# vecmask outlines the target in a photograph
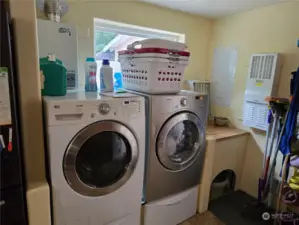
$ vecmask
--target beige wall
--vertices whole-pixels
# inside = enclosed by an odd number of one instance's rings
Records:
[[[252,53],[271,52],[278,52],[282,53],[283,66],[279,88],[278,96],[287,96],[289,91],[289,76],[290,72],[297,68],[299,61],[299,48],[296,47],[296,43],[299,36],[298,21],[299,2],[293,2],[276,5],[247,12],[234,15],[219,19],[213,23],[212,40],[210,52],[211,54],[216,47],[236,47],[238,50],[238,59],[233,90],[232,106],[228,108],[223,108],[215,106],[213,108],[217,116],[228,116],[237,126],[242,127],[241,122],[243,102],[250,56]],[[255,140],[251,140],[246,162],[245,162],[243,186],[250,194],[256,194],[256,186],[257,178],[260,173],[262,156],[263,158],[262,150],[257,150],[259,145],[262,149],[265,141],[265,132],[251,131]]]
[[[77,0],[73,1],[69,1],[69,12],[62,18],[62,22],[73,24],[79,26],[79,30],[84,32],[88,27],[90,30],[90,38],[79,37],[79,41],[78,45],[79,51],[79,63],[80,73],[83,74],[83,66],[86,56],[93,56],[93,18],[99,18],[106,19],[124,23],[169,31],[171,32],[182,33],[186,35],[186,42],[191,53],[191,60],[186,72],[186,79],[204,79],[208,73],[208,57],[209,45],[211,37],[211,29],[212,21],[201,17],[175,11],[150,5],[143,3],[139,3],[135,1],[117,1],[113,0],[109,1],[104,0],[90,1],[82,1]],[[41,18],[45,18],[41,13],[37,14]]]
[[[27,201],[28,219],[30,225],[51,225],[50,212],[50,198],[49,187],[45,180],[44,145],[43,137],[42,118],[41,96],[40,89],[40,82],[37,53],[36,19],[35,4],[35,0],[17,1],[10,0],[11,15],[14,20],[14,26],[16,53],[19,82],[22,126],[23,140],[26,172],[27,184],[27,194],[26,192]]]
[[[37,53],[36,18],[35,5],[34,0],[16,1],[11,0],[10,3],[11,15],[14,20],[16,53],[17,55],[17,66],[19,81],[21,111],[22,127],[26,173],[28,183],[40,182],[45,180],[44,148],[42,121],[41,92],[40,86],[39,69]]]

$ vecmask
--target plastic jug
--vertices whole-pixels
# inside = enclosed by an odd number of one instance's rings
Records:
[[[104,93],[105,92],[113,92],[114,88],[113,85],[113,69],[110,65],[110,64],[109,60],[105,59],[104,59],[102,63],[102,65],[100,69],[100,91]]]
[[[66,95],[67,85],[67,79],[66,68],[61,60],[55,58],[55,56],[51,55],[50,56],[42,58],[40,58],[40,69],[42,72],[44,76],[44,89],[42,89],[42,95],[45,96],[62,96]]]

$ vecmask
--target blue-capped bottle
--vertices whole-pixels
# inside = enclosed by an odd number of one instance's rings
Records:
[[[115,72],[114,75],[114,90],[115,92],[119,92],[122,91],[123,86],[122,81],[122,76],[121,72]]]
[[[85,68],[85,91],[90,92],[97,92],[97,76],[96,78],[97,70],[97,64],[94,58],[90,57],[88,57],[87,59],[86,57]]]

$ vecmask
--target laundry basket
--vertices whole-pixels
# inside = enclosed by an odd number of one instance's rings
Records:
[[[186,81],[189,87],[192,91],[198,92],[202,94],[207,94],[209,98],[209,115],[209,119],[212,119],[211,110],[210,93],[210,81],[192,80],[188,80]]]
[[[123,87],[130,90],[138,91],[153,94],[167,93],[174,94],[180,91],[183,80],[185,68],[188,65],[190,53],[189,52],[173,49],[155,47],[151,47],[136,49],[133,47],[137,44],[128,45],[128,50],[122,51],[119,52],[119,61],[121,65],[123,80]],[[138,42],[139,45],[142,42]]]

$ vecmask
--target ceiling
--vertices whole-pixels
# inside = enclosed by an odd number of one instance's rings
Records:
[[[157,5],[162,6],[173,9],[191,13],[205,16],[210,17],[219,17],[228,15],[244,11],[262,7],[274,4],[285,2],[292,1],[292,0],[140,0],[142,1]]]

